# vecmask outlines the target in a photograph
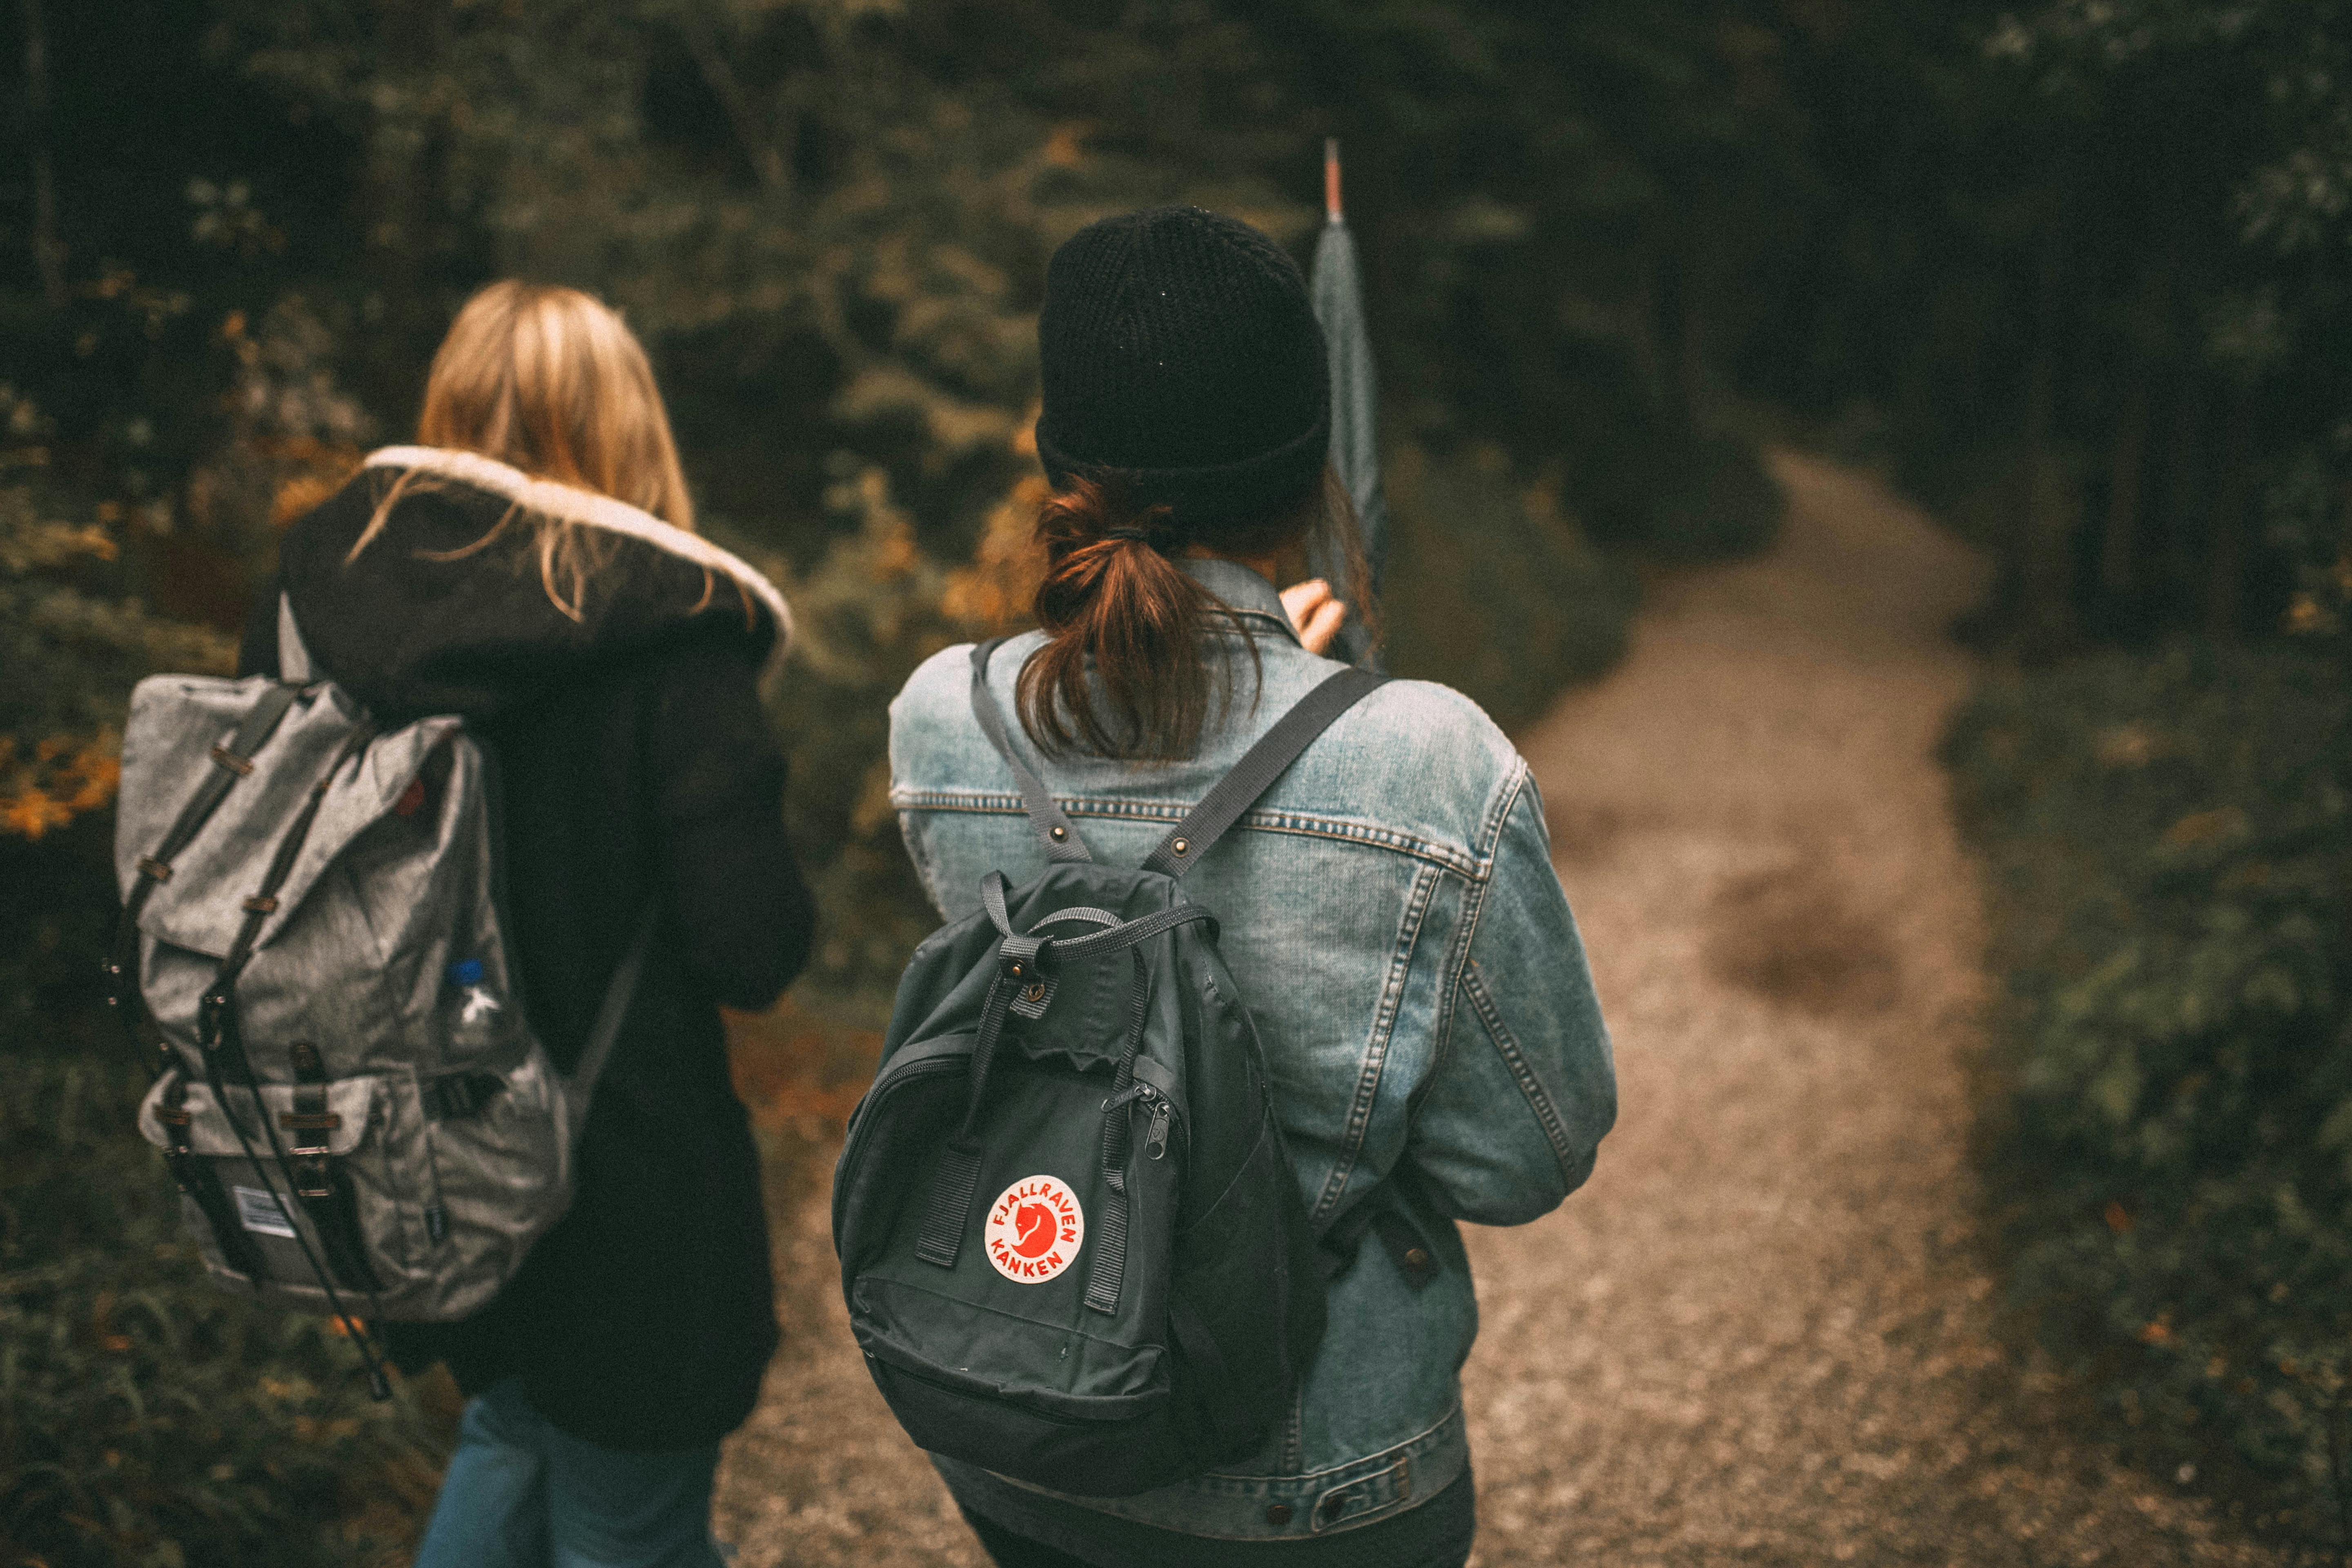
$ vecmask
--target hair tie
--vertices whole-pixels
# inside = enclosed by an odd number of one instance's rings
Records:
[[[1150,545],[1152,542],[1149,532],[1141,529],[1126,527],[1105,530],[1100,537],[1106,541],[1118,541]]]

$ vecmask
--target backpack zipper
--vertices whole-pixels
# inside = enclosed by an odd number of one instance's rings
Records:
[[[1145,1152],[1150,1158],[1159,1160],[1166,1156],[1176,1109],[1171,1098],[1141,1079],[1136,1079],[1126,1089],[1105,1101],[1103,1109],[1108,1115],[1117,1115],[1130,1100],[1142,1101],[1151,1113],[1145,1137]]]
[[[971,1053],[968,1046],[896,1060],[875,1080],[853,1114],[842,1160],[844,1169],[849,1166],[861,1145],[871,1119],[870,1110],[885,1094],[895,1091],[904,1083],[968,1067]]]
[[[1138,1098],[1150,1108],[1150,1117],[1145,1142],[1145,1152],[1150,1159],[1159,1160],[1166,1156],[1173,1112],[1172,1103],[1158,1090],[1147,1085],[1141,1085]]]

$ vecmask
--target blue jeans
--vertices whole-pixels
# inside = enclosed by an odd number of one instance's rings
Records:
[[[459,1438],[414,1568],[721,1568],[709,1523],[718,1447],[648,1455],[614,1450],[566,1435],[549,1423],[526,1401],[520,1379],[508,1377],[468,1402],[462,1416]]]

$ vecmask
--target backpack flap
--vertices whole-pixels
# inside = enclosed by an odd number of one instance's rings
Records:
[[[123,738],[115,845],[117,880],[126,903],[134,899],[143,879],[142,865],[165,845],[191,796],[209,787],[226,786],[188,842],[177,848],[146,898],[145,905],[188,900],[189,890],[258,879],[281,825],[297,813],[301,799],[362,717],[341,694],[327,687],[299,692],[252,755],[237,754],[237,735],[250,714],[285,689],[266,676],[236,680],[161,674],[134,687]],[[225,952],[227,937],[209,951]]]
[[[186,1081],[182,1104],[168,1109],[187,1115],[184,1124],[164,1121],[169,1078],[152,1085],[138,1109],[138,1129],[149,1143],[162,1150],[173,1147],[176,1131],[187,1141],[188,1152],[203,1157],[242,1159],[245,1152],[208,1084],[199,1078]],[[349,1157],[361,1144],[384,1090],[382,1079],[373,1075],[337,1079],[323,1086],[321,1115],[332,1118],[334,1125],[308,1131],[303,1136],[332,1157]],[[275,1120],[298,1115],[297,1085],[264,1082],[257,1087],[262,1106]],[[268,1145],[254,1121],[252,1092],[239,1087],[231,1090],[236,1112],[267,1165],[269,1160]]]
[[[316,1257],[341,1289],[374,1302],[402,1285],[409,1247],[404,1221],[383,1152],[383,1137],[394,1101],[389,1083],[373,1075],[310,1084],[260,1084],[256,1090],[233,1089],[226,1107],[206,1083],[176,1071],[165,1073],[142,1100],[137,1119],[142,1134],[163,1155],[191,1212],[188,1229],[197,1237],[208,1269],[247,1289],[266,1289],[291,1304],[317,1308],[328,1303],[310,1268]],[[275,1158],[261,1117],[276,1127],[289,1158]]]
[[[166,675],[142,681],[136,689],[123,742],[123,783],[116,843],[117,874],[127,900],[145,878],[141,863],[164,837],[191,785],[217,767],[242,774],[143,900],[138,921],[142,932],[174,946],[217,958],[228,952],[248,915],[244,901],[265,885],[273,856],[316,785],[328,784],[318,811],[257,935],[255,948],[267,946],[321,874],[360,833],[394,812],[422,776],[433,751],[460,730],[456,718],[429,719],[373,740],[357,758],[335,765],[366,722],[364,714],[331,684],[307,689],[254,758],[223,756],[243,714],[278,684],[262,677],[230,682]]]

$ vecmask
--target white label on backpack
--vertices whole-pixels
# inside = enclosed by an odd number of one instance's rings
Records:
[[[1082,1208],[1069,1184],[1048,1173],[1023,1178],[1010,1184],[990,1207],[984,1227],[984,1250],[994,1268],[1006,1278],[1024,1284],[1041,1283],[1057,1277],[1074,1261],[1083,1242],[1085,1225]]]
[[[297,1234],[274,1193],[243,1186],[231,1186],[242,1227],[257,1233],[292,1239]]]

